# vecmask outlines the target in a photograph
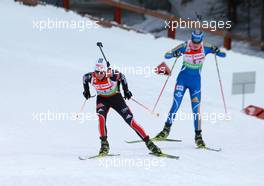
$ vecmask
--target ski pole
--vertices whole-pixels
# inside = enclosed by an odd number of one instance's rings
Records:
[[[86,103],[88,99],[85,99],[80,109],[80,110],[76,116],[78,119],[81,112],[82,113],[84,109]],[[94,95],[89,98],[92,98],[96,96],[97,95]]]
[[[151,111],[148,107],[134,99],[135,98],[131,98],[132,102],[133,101],[142,107],[146,110],[150,112],[152,114],[158,117],[159,117],[159,113],[155,113]]]
[[[162,88],[157,100],[152,110],[153,114],[159,101],[162,94],[169,79],[171,75],[170,75],[169,75],[166,80]],[[172,75],[172,72],[176,63],[178,58],[175,59],[177,60],[175,60],[171,69],[171,73]]]
[[[104,53],[102,49],[103,47],[103,46],[102,42],[97,42],[97,46],[98,46],[104,58],[107,63],[108,68],[110,65],[110,64],[106,58]]]
[[[220,86],[221,91],[222,99],[224,106],[225,112],[227,115],[227,109],[224,95],[222,82],[219,69],[217,58],[216,53],[215,55],[215,60],[218,76],[218,78]]]

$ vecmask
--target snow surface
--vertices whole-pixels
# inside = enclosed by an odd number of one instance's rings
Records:
[[[228,121],[203,121],[203,134],[205,142],[210,146],[223,148],[221,153],[196,150],[194,145],[193,120],[183,121],[175,121],[169,137],[183,139],[183,143],[157,143],[164,151],[176,155],[180,155],[180,160],[161,159],[150,156],[144,144],[126,144],[124,140],[138,139],[137,135],[127,125],[118,114],[110,110],[107,121],[109,140],[112,153],[120,153],[121,157],[78,161],[78,155],[93,155],[97,153],[100,145],[97,122],[94,118],[86,122],[72,120],[50,121],[37,121],[34,117],[36,113],[47,112],[63,112],[67,113],[78,112],[83,101],[82,92],[82,75],[92,70],[93,63],[100,55],[95,43],[101,40],[104,44],[104,50],[112,65],[126,65],[134,67],[154,67],[163,61],[163,53],[183,41],[172,40],[164,38],[155,39],[152,35],[129,32],[116,28],[93,28],[83,32],[69,29],[39,31],[33,28],[33,21],[45,19],[82,20],[88,20],[70,12],[49,6],[26,7],[9,0],[0,0],[0,57],[1,111],[0,134],[0,185],[7,186],[14,186],[61,185],[65,186],[100,185],[194,185],[200,186],[223,185],[251,185],[258,186],[263,185],[264,149],[264,121],[240,113],[242,96],[231,96],[232,72],[257,71],[256,94],[246,95],[246,104],[253,104],[264,107],[263,90],[262,81],[264,77],[263,70],[264,66],[263,59],[228,51],[226,59],[218,58],[229,112],[232,119]],[[157,109],[161,116],[157,118],[148,113],[132,101],[127,101],[137,120],[145,129],[152,137],[159,132],[164,124],[165,118],[163,114],[169,110],[176,77],[181,65],[177,63],[177,67],[169,81]],[[219,86],[213,55],[207,57],[202,74],[202,112],[219,113],[224,111]],[[126,73],[130,88],[133,93],[134,98],[152,108],[166,77],[155,75],[134,75],[130,73]],[[188,92],[186,92],[180,111],[191,112]],[[87,103],[85,111],[93,116],[95,109],[95,99],[91,99]],[[173,60],[166,62],[171,66]],[[133,163],[121,163],[125,161]]]

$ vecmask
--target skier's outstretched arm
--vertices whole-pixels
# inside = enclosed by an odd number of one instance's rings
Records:
[[[206,55],[210,53],[215,54],[220,57],[226,57],[226,53],[220,50],[217,46],[211,45],[207,43],[204,45],[205,55]]]
[[[185,42],[181,44],[169,51],[165,53],[165,57],[166,59],[170,59],[174,57],[180,57],[182,53],[184,53],[186,49],[187,43],[188,42]]]
[[[84,90],[83,94],[86,99],[89,99],[91,96],[89,87],[89,83],[91,83],[92,75],[92,73],[88,73],[84,75],[83,78],[83,86]]]

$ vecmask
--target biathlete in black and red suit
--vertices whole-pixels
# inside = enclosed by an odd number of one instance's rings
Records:
[[[150,140],[148,135],[146,134],[144,130],[135,120],[131,111],[127,105],[124,99],[128,99],[132,98],[132,94],[129,90],[125,75],[117,71],[107,67],[107,64],[105,60],[101,58],[99,58],[95,65],[95,71],[88,73],[83,76],[83,82],[84,90],[83,94],[86,99],[89,99],[91,96],[89,88],[89,83],[95,88],[97,93],[96,110],[98,116],[100,137],[101,141],[101,148],[99,152],[100,155],[104,155],[109,153],[109,144],[107,140],[107,133],[106,120],[109,109],[112,108],[121,115],[126,122],[139,136],[146,144],[147,148],[152,152],[158,154],[162,153],[160,149]],[[120,92],[120,85],[121,83],[124,93],[124,98]]]

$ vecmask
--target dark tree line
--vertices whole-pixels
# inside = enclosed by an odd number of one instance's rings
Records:
[[[232,28],[236,28],[237,25],[246,25],[247,37],[256,37],[256,35],[252,34],[252,28],[260,29],[260,37],[262,42],[261,46],[264,51],[264,0],[220,0],[218,1],[212,1],[212,9],[207,13],[210,15],[215,12],[215,16],[225,15],[227,19],[232,21]],[[122,1],[142,6],[149,9],[160,10],[164,10],[170,12],[171,10],[173,1],[169,0],[120,0]],[[58,6],[62,6],[62,0],[41,0],[41,1]],[[183,6],[191,2],[196,1],[203,1],[201,0],[180,0],[182,6]],[[91,2],[91,0],[73,0],[77,2],[79,1],[82,2]],[[257,11],[261,15],[255,16]],[[256,19],[258,23],[256,24]],[[202,7],[202,2],[201,5]]]
[[[251,32],[252,27],[255,27],[255,25],[252,25],[252,19],[260,19],[260,27],[261,47],[263,51],[264,49],[264,1],[262,0],[226,0],[227,7],[228,11],[227,14],[229,19],[230,19],[235,27],[238,22],[239,16],[243,17],[244,19],[245,24],[247,24],[247,33],[248,37],[252,37]],[[260,15],[252,18],[252,13],[256,12],[254,11],[259,11],[260,13]],[[238,13],[238,9],[240,9],[240,13]],[[241,13],[245,12],[244,13],[244,14]]]

